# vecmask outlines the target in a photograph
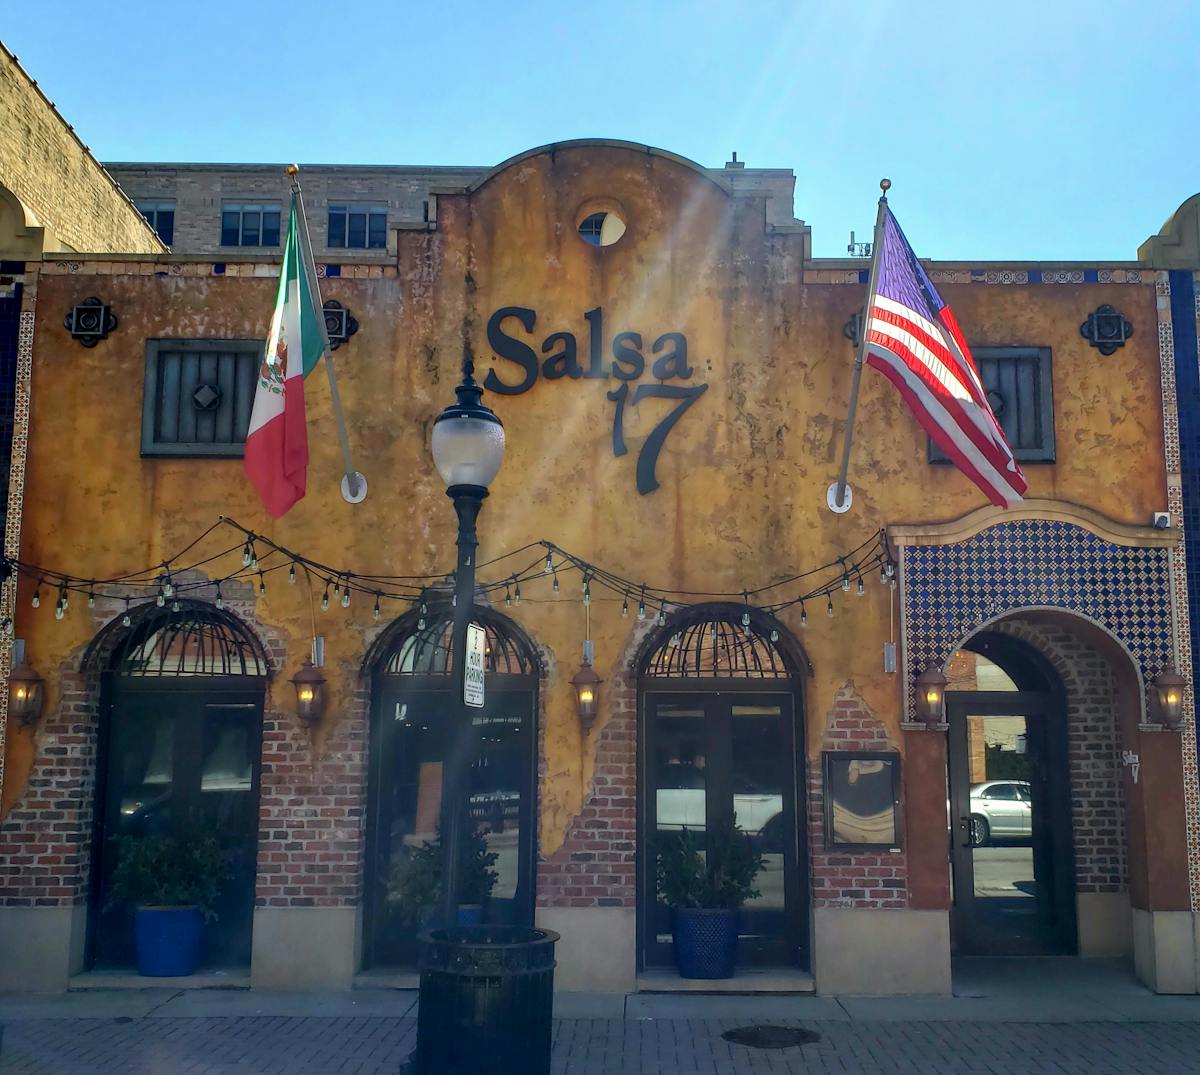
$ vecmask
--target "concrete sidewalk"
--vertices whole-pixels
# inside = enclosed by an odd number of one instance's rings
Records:
[[[859,1072],[1093,1075],[1200,1072],[1200,997],[1156,997],[1137,984],[1120,963],[1070,960],[987,960],[956,966],[955,996],[932,998],[837,998],[774,995],[722,996],[687,994],[560,994],[556,997],[554,1072],[574,1075],[678,1075],[755,1072]],[[59,995],[0,996],[0,1018],[6,1025],[0,1069],[6,1075],[75,1075],[112,1072],[272,1075],[397,1072],[415,1039],[416,994],[412,991],[367,989],[344,992],[269,992],[254,990],[175,990],[153,988],[130,990],[92,990]],[[756,1049],[729,1043],[720,1034],[735,1027],[762,1023],[802,1027],[819,1034],[819,1042],[777,1050]]]

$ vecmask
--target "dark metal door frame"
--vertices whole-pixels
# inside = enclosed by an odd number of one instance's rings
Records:
[[[1068,733],[1064,698],[1057,692],[1023,691],[947,691],[950,814],[950,856],[953,873],[952,943],[957,954],[998,955],[1075,953],[1077,941]],[[974,853],[970,830],[970,788],[968,718],[974,716],[1025,716],[1027,745],[1033,768],[1031,784],[1033,819],[1033,843],[1040,937],[1036,943],[1004,948],[1004,939],[986,935],[979,927],[974,884]]]
[[[643,678],[638,694],[636,905],[637,970],[671,964],[653,937],[651,919],[658,899],[653,844],[656,797],[649,780],[654,708],[659,701],[691,701],[705,713],[706,743],[718,746],[715,756],[727,759],[732,737],[726,733],[724,746],[717,742],[721,727],[728,729],[734,704],[779,704],[786,751],[792,763],[784,781],[785,810],[790,810],[793,822],[789,833],[785,825],[784,862],[785,888],[784,906],[785,932],[780,942],[802,968],[809,965],[809,904],[808,887],[806,761],[799,692],[794,679],[758,680],[731,678],[665,680],[660,678]],[[712,816],[728,800],[729,765],[717,764],[717,780],[705,780],[706,816]]]

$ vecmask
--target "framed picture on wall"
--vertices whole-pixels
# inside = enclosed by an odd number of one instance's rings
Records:
[[[823,752],[825,848],[888,850],[899,851],[901,847],[900,792],[900,754],[893,752]]]

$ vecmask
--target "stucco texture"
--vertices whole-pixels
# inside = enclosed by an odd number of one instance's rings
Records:
[[[464,348],[509,384],[521,379],[516,364],[491,358],[485,327],[493,311],[508,305],[537,310],[532,334],[510,319],[505,330],[536,348],[551,331],[576,334],[581,365],[588,365],[588,310],[603,308],[605,370],[616,332],[640,332],[648,365],[638,384],[651,383],[651,343],[665,332],[684,333],[694,375],[682,384],[710,386],[670,432],[658,463],[658,491],[639,496],[634,471],[642,440],[675,403],[653,398],[625,407],[626,457],[612,451],[615,378],[541,379],[524,395],[487,395],[508,431],[507,456],[482,513],[480,562],[543,537],[629,578],[678,590],[740,592],[830,560],[889,523],[951,520],[982,504],[983,496],[955,469],[926,463],[926,438],[889,384],[871,370],[864,373],[852,466],[853,509],[836,517],[824,505],[842,443],[854,355],[841,327],[865,299],[862,285],[804,282],[802,235],[766,229],[763,199],[731,196],[703,173],[664,155],[604,146],[567,148],[519,160],[469,193],[438,197],[436,231],[401,231],[396,277],[325,280],[323,295],[348,305],[362,327],[338,357],[342,394],[358,464],[371,483],[368,499],[351,507],[337,493],[340,463],[325,377],[319,370],[307,383],[312,458],[309,495],[278,523],[263,514],[237,460],[139,458],[144,341],[157,337],[263,337],[276,284],[272,279],[134,275],[45,277],[40,284],[23,558],[98,578],[162,560],[223,514],[319,560],[351,570],[396,574],[446,571],[453,565],[454,517],[428,453],[431,422],[452,397]],[[956,286],[942,290],[974,344],[1035,344],[1053,349],[1057,464],[1029,466],[1030,495],[1083,503],[1117,520],[1143,524],[1165,501],[1154,286]],[[540,821],[543,853],[557,848],[589,785],[593,746],[608,717],[604,693],[590,738],[583,742],[568,681],[578,662],[585,620],[577,577],[564,576],[561,594],[533,582],[511,614],[553,658],[543,709],[545,764]],[[882,670],[882,645],[889,637],[889,590],[870,579],[864,598],[838,592],[832,621],[816,606],[802,631],[797,608],[784,614],[812,664],[804,685],[808,749],[815,753],[836,692],[848,682],[899,742],[900,683]],[[373,630],[369,600],[318,614],[334,697],[325,723],[338,722]],[[83,609],[56,623],[49,600],[34,614],[23,585],[17,628],[35,665],[48,674],[83,647],[96,629]],[[307,652],[310,617],[307,593],[277,578],[256,613],[289,640],[284,682]],[[620,617],[620,600],[597,589],[591,612],[598,670],[606,679],[629,646],[636,619]],[[62,312],[93,292],[112,304],[122,323],[114,336],[88,351],[68,340]],[[1079,336],[1079,323],[1102,302],[1115,303],[1137,328],[1131,342],[1104,358]],[[582,215],[596,206],[620,211],[628,231],[610,248],[593,248],[575,233]],[[29,733],[10,730],[6,803],[19,794],[30,759]]]

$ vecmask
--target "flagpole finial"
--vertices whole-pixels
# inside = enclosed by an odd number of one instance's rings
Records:
[[[285,170],[287,174],[294,177],[298,174],[299,169],[297,164],[293,163],[288,165]]]
[[[883,196],[886,198],[887,193],[891,186],[891,180],[885,177],[880,180],[880,188],[883,193]]]

